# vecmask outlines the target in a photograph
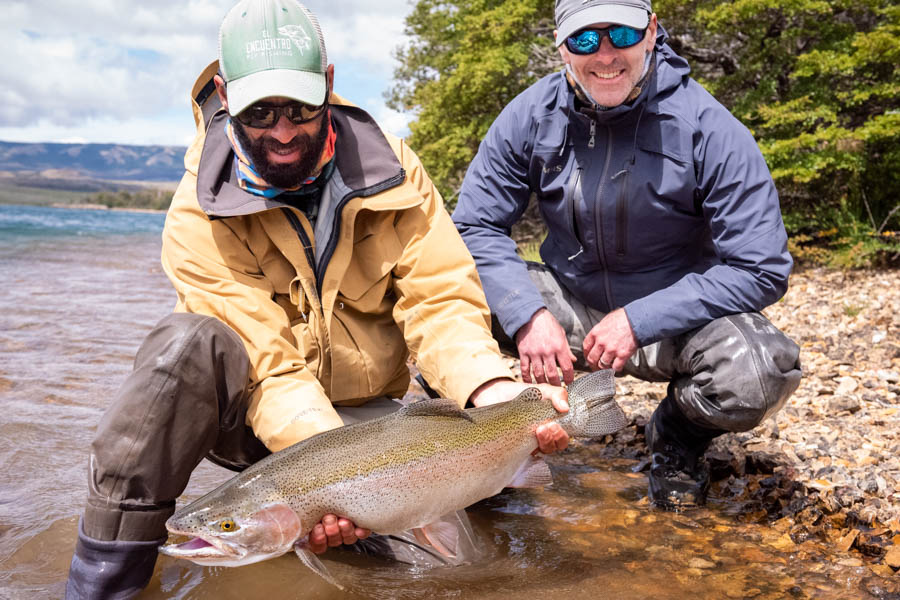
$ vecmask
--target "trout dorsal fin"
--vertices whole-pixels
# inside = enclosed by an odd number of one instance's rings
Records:
[[[406,416],[438,416],[456,418],[461,418],[469,421],[474,422],[471,416],[458,406],[456,402],[450,399],[442,398],[435,398],[412,402],[399,411]]]
[[[512,401],[527,402],[543,402],[543,395],[539,388],[531,387],[526,389],[517,395]]]

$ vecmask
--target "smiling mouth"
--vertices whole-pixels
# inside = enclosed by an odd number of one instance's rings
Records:
[[[613,72],[592,72],[597,78],[605,80],[609,80],[614,79],[618,77],[623,73],[624,73],[624,69],[620,69],[622,70],[617,70]]]

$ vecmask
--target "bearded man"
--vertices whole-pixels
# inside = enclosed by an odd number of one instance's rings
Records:
[[[395,411],[409,384],[408,358],[412,357],[427,382],[443,396],[475,407],[512,399],[527,386],[515,380],[490,333],[489,313],[474,264],[421,163],[401,139],[382,131],[367,113],[333,93],[334,67],[328,63],[322,33],[314,16],[295,0],[244,0],[227,14],[220,30],[219,58],[202,73],[191,93],[198,134],[185,155],[186,172],[174,196],[163,234],[162,264],[177,292],[176,312],[162,320],[139,348],[134,368],[100,424],[91,447],[88,496],[67,585],[67,598],[130,598],[147,585],[166,533],[165,524],[196,465],[204,458],[239,471],[267,455],[321,432]],[[333,546],[354,545],[371,534],[339,515],[327,515],[309,531],[308,546],[318,554]],[[448,561],[413,538],[372,536],[364,548],[423,566]],[[546,424],[535,433],[541,451],[564,449],[569,438],[557,424]],[[544,385],[544,396],[560,411],[567,410],[565,390]],[[459,548],[453,561],[470,560],[476,548]],[[455,515],[459,528],[469,530],[464,512]],[[473,540],[467,530],[458,539]]]

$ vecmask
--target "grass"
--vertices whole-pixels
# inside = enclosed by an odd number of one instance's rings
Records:
[[[844,314],[849,317],[854,318],[860,314],[866,307],[863,305],[851,304],[845,303],[843,310]]]
[[[539,252],[541,242],[527,242],[518,246],[518,252],[523,260],[535,262],[542,262]]]
[[[65,204],[75,204],[85,202],[92,192],[40,188],[23,186],[7,183],[0,180],[0,203],[7,204],[40,205]]]

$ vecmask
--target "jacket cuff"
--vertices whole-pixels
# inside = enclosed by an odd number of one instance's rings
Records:
[[[515,335],[521,327],[528,323],[535,313],[546,306],[539,294],[535,291],[533,295],[520,289],[515,289],[508,294],[494,310],[496,316],[504,332],[514,341]]]
[[[322,432],[342,426],[343,422],[317,382],[311,385],[305,381],[294,379],[289,376],[279,376],[265,379],[252,393],[247,415],[247,424],[251,426],[255,434],[271,452],[275,452]]]
[[[659,330],[651,326],[652,320],[650,316],[655,313],[658,314],[658,310],[653,310],[651,303],[646,298],[642,298],[629,303],[624,308],[625,312],[631,326],[639,347],[642,347],[656,342],[661,338]]]
[[[515,380],[514,374],[507,365],[507,361],[500,354],[486,353],[456,364],[454,369],[448,372],[442,383],[446,396],[454,400],[463,408],[471,395],[477,388],[488,381],[499,378],[505,378]]]

